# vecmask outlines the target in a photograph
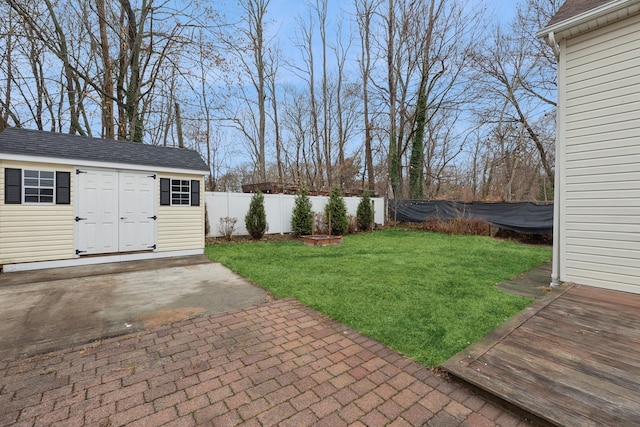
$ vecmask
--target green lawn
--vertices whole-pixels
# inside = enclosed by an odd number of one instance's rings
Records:
[[[530,246],[478,236],[454,236],[416,231],[394,229],[371,233],[345,236],[341,246],[309,247],[297,241],[274,243],[242,243],[211,245],[206,248],[207,256],[226,265],[236,272],[267,289],[276,297],[292,296],[307,305],[373,338],[426,365],[438,365],[493,329],[530,304],[531,300],[501,292],[495,284],[536,266],[550,258],[552,252],[546,247]]]

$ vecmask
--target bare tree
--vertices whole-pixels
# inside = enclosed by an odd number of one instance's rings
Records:
[[[328,45],[327,38],[327,0],[315,0],[315,5],[312,7],[317,17],[322,56],[321,57],[321,64],[322,72],[321,77],[322,81],[321,88],[321,96],[323,120],[322,121],[322,135],[324,158],[324,163],[326,166],[326,182],[329,189],[333,185],[332,181],[331,136],[329,126],[329,105],[328,107],[329,97],[327,82],[328,77],[327,70],[327,49]]]
[[[103,86],[101,95],[102,101],[102,137],[109,139],[115,139],[115,126],[114,101],[111,95],[114,93],[113,80],[113,71],[110,53],[110,41],[108,35],[108,27],[107,12],[104,0],[96,0],[96,10],[98,19],[99,37],[100,55],[101,56],[103,69]]]
[[[485,84],[482,92],[509,108],[496,110],[504,112],[496,120],[518,123],[525,131],[529,141],[534,144],[539,156],[540,163],[548,179],[553,182],[553,158],[549,155],[547,146],[540,136],[540,132],[535,126],[538,117],[548,113],[557,106],[554,100],[555,86],[554,80],[555,70],[555,60],[550,57],[549,50],[541,41],[531,37],[539,27],[532,28],[547,19],[559,8],[559,2],[544,0],[528,0],[527,5],[519,10],[516,19],[507,30],[499,27],[495,29],[492,45],[485,46],[476,56],[475,65],[484,77]],[[495,107],[489,101],[488,108],[495,111]]]
[[[317,166],[315,162],[315,155],[313,151],[314,146],[313,141],[314,141],[312,117],[309,112],[310,95],[308,91],[293,87],[289,87],[286,91],[288,95],[287,100],[284,104],[284,114],[285,118],[283,126],[289,136],[289,149],[284,149],[285,162],[294,183],[310,186],[314,186],[316,182],[317,170]]]
[[[356,17],[358,25],[360,38],[360,69],[362,81],[362,97],[364,140],[365,163],[367,174],[367,186],[369,190],[374,191],[375,187],[375,173],[373,163],[373,153],[372,149],[373,131],[373,126],[370,111],[369,89],[373,65],[373,56],[371,44],[373,19],[376,11],[381,4],[381,0],[355,0],[356,13]]]
[[[278,182],[282,184],[285,180],[284,173],[282,133],[280,127],[280,115],[279,102],[282,101],[278,98],[277,83],[277,79],[280,66],[281,52],[277,47],[270,51],[268,60],[266,64],[265,76],[267,84],[268,97],[271,101],[271,119],[273,123],[275,144],[276,163],[278,178]]]
[[[443,1],[436,4],[436,0],[431,0],[427,6],[425,35],[421,49],[422,59],[416,105],[416,114],[413,135],[411,158],[409,166],[409,194],[411,198],[418,199],[423,198],[423,179],[424,175],[423,166],[424,160],[423,153],[425,128],[428,120],[430,93],[439,77],[445,73],[444,58],[432,58],[432,41],[436,27],[436,23],[443,9]],[[431,72],[436,66],[435,62],[439,62],[437,71]],[[432,109],[437,109],[439,105],[433,105]]]
[[[266,181],[266,107],[268,102],[267,97],[267,58],[268,42],[265,37],[266,14],[271,0],[239,0],[241,12],[239,21],[228,28],[227,33],[222,36],[226,49],[238,66],[238,76],[236,96],[242,107],[231,105],[232,110],[227,119],[239,130],[250,146],[251,156],[254,162],[256,170],[256,179],[260,181]]]
[[[20,79],[18,67],[14,66],[14,49],[18,49],[19,38],[16,34],[19,30],[15,12],[5,5],[0,6],[0,12],[6,18],[0,21],[0,33],[5,42],[0,58],[0,74],[4,74],[5,78],[5,85],[0,88],[0,93],[4,93],[0,98],[0,131],[4,130],[10,123],[10,119],[17,126],[21,125],[20,119],[14,110],[13,101],[13,91],[15,86],[18,91],[22,90],[20,84],[16,84]],[[37,103],[37,108],[42,104]],[[40,117],[36,114],[36,120]]]
[[[347,171],[349,169],[345,163],[346,156],[345,152],[347,144],[351,138],[356,124],[356,117],[361,103],[360,86],[349,81],[346,72],[347,61],[352,41],[351,37],[343,37],[343,22],[341,19],[337,24],[337,36],[335,44],[331,48],[334,52],[336,64],[335,83],[335,89],[331,88],[331,92],[335,94],[335,115],[336,124],[337,158],[336,165],[337,172],[336,176],[339,186],[343,187],[348,174]],[[327,164],[332,158],[327,157]],[[328,92],[324,97],[329,98]],[[329,181],[330,186],[333,181]]]
[[[386,43],[386,60],[387,85],[389,109],[389,141],[388,150],[389,164],[388,171],[392,195],[394,199],[402,197],[402,177],[401,148],[397,142],[398,134],[396,115],[397,85],[398,78],[394,64],[400,62],[395,60],[396,49],[401,53],[401,46],[398,50],[395,43],[396,33],[396,13],[394,4],[394,0],[388,0],[388,13],[385,18],[385,22],[387,30]]]
[[[316,90],[315,73],[314,36],[314,22],[313,15],[310,13],[307,21],[300,17],[297,19],[298,25],[298,33],[295,43],[299,50],[302,57],[301,64],[290,63],[289,68],[306,83],[309,96],[302,99],[308,99],[308,104],[306,108],[310,115],[311,119],[311,143],[314,156],[312,160],[313,164],[313,168],[307,170],[313,170],[313,174],[310,185],[317,188],[323,187],[325,183],[323,176],[324,164],[323,157],[323,151],[321,147],[322,141],[320,114],[318,110],[318,106]]]
[[[63,123],[68,123],[68,132],[92,135],[96,117],[100,118],[102,136],[140,141],[144,139],[144,120],[161,113],[155,102],[164,96],[156,89],[163,84],[162,73],[171,68],[179,68],[179,62],[188,58],[179,56],[191,41],[183,37],[184,29],[192,26],[194,20],[163,3],[146,0],[134,5],[128,0],[114,2],[78,0],[46,1],[42,3],[27,0],[8,0],[7,4],[20,17],[22,46],[31,46],[32,52],[21,52],[22,58],[28,58],[32,66],[31,75],[24,75],[20,88],[25,92],[23,109],[31,110],[38,127],[43,128],[50,121],[52,130],[62,130]],[[34,97],[25,90],[33,82],[38,89]],[[65,93],[64,98],[52,99],[51,93]]]
[[[70,125],[69,132],[86,135],[89,130],[81,124],[79,119],[84,110],[82,103],[82,86],[74,66],[67,40],[67,35],[50,0],[44,0],[46,14],[34,14],[29,4],[15,0],[7,0],[10,7],[19,15],[21,19],[33,34],[45,42],[49,50],[53,52],[62,63],[64,72],[64,88],[68,104]],[[52,33],[46,33],[44,27],[53,29]]]

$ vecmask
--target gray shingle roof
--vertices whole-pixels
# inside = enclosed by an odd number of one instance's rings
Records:
[[[550,21],[547,26],[549,26],[566,20],[572,18],[597,7],[604,5],[612,1],[613,0],[566,0],[564,4],[559,8],[557,12]]]
[[[91,138],[75,135],[17,128],[6,128],[0,135],[0,158],[2,153],[17,155],[33,156],[39,158],[59,158],[110,163],[115,163],[205,171],[209,170],[202,158],[196,151],[185,149],[103,139],[99,138]]]

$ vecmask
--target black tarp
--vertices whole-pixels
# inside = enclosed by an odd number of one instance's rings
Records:
[[[431,218],[446,220],[458,218],[470,219],[475,218],[481,218],[494,225],[507,230],[542,235],[553,235],[553,203],[545,204],[538,204],[530,202],[513,203],[499,202],[472,202],[407,200],[389,200],[389,218],[394,221],[405,222],[424,222]]]

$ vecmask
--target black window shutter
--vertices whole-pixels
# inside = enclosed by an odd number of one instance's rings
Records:
[[[56,174],[56,204],[70,204],[70,173],[57,171]]]
[[[166,178],[160,178],[160,206],[167,206],[171,204],[171,191],[170,179]]]
[[[191,206],[200,206],[200,181],[198,180],[191,180]]]
[[[21,191],[22,187],[21,183],[22,179],[22,170],[20,169],[5,168],[5,183],[4,187],[5,200],[5,204],[21,204],[22,199],[22,195]]]

